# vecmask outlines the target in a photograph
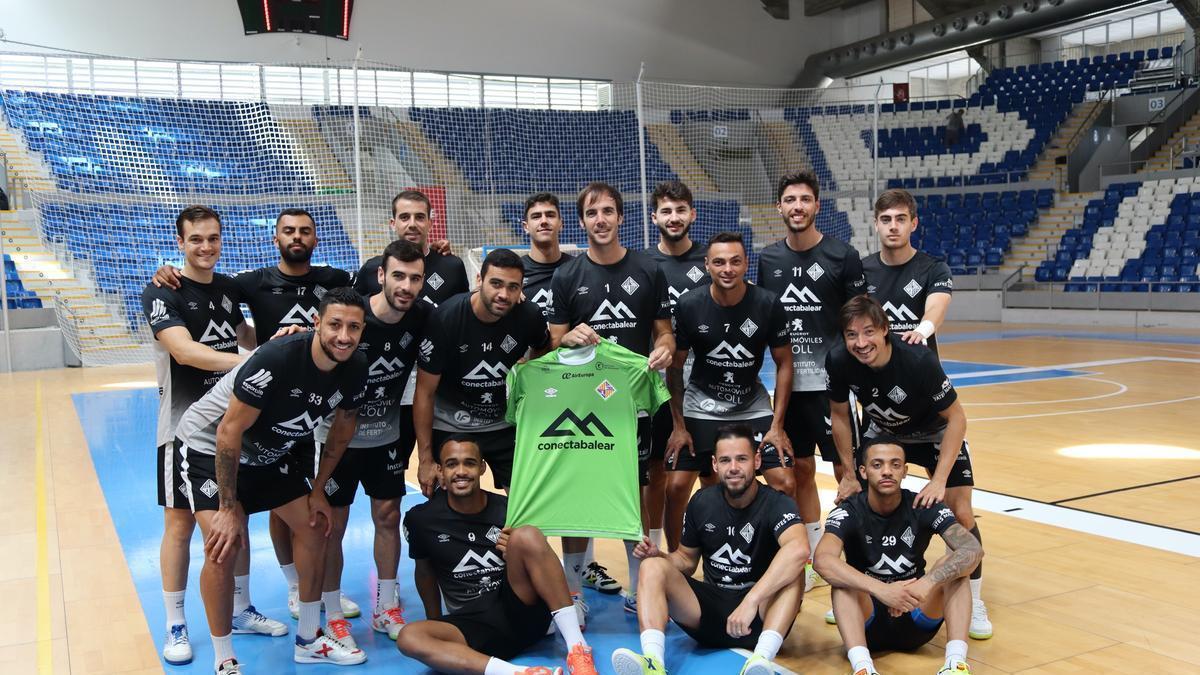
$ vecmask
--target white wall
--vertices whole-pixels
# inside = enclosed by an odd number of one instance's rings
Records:
[[[648,78],[679,81],[788,86],[809,54],[881,33],[884,19],[882,0],[812,18],[804,17],[802,0],[793,0],[791,21],[773,20],[755,0],[361,0],[355,3],[350,42],[304,35],[244,35],[237,3],[227,0],[0,0],[0,25],[9,40],[125,57],[274,63],[353,59],[356,44],[364,45],[364,59],[427,70],[632,80],[645,60]],[[29,51],[26,47],[0,43],[0,50]]]

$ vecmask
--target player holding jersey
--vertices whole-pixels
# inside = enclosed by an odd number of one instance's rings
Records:
[[[692,191],[683,182],[673,180],[657,183],[652,194],[653,209],[651,217],[659,232],[659,242],[645,251],[663,272],[673,313],[678,300],[690,290],[708,285],[711,280],[705,268],[706,247],[690,238],[690,229],[697,217]],[[673,523],[664,518],[668,484],[666,466],[664,462],[669,438],[674,428],[670,406],[663,406],[653,415],[651,423],[651,447],[647,485],[643,492],[649,535],[656,545],[661,546],[663,529],[675,528],[675,541],[667,540],[669,550],[677,545],[680,520],[687,496],[678,505]],[[685,380],[690,370],[690,359],[684,368]]]
[[[759,261],[758,284],[779,295],[787,312],[793,358],[793,386],[785,417],[785,430],[795,450],[795,458],[768,452],[763,456],[763,474],[774,488],[795,496],[807,529],[811,550],[820,538],[820,501],[816,490],[814,448],[819,448],[822,459],[835,463],[835,475],[841,472],[829,425],[829,401],[825,393],[825,353],[838,341],[837,313],[845,301],[865,290],[859,253],[847,243],[817,231],[815,220],[820,208],[818,178],[808,171],[782,176],[777,189],[777,208],[787,228],[786,238],[762,249]],[[816,577],[807,576],[805,585],[811,585]]]
[[[698,474],[711,478],[717,428],[732,420],[744,421],[773,453],[780,446],[790,455],[790,444],[782,426],[792,382],[792,361],[787,319],[778,297],[768,290],[746,283],[747,255],[741,234],[725,232],[714,235],[707,245],[706,269],[711,276],[711,285],[680,297],[675,309],[676,354],[672,366],[668,370],[668,384],[672,394],[670,409],[674,428],[668,442],[667,461],[669,468],[666,527],[669,552],[679,546],[684,511]],[[769,348],[776,367],[775,405],[759,378],[764,352]],[[683,369],[690,353],[695,355],[685,392]]]
[[[413,447],[399,445],[399,399],[416,360],[417,348],[432,308],[416,300],[423,281],[423,255],[417,246],[401,238],[386,246],[377,272],[382,290],[366,299],[366,323],[358,348],[366,357],[368,365],[367,394],[359,410],[357,429],[349,446],[325,487],[334,518],[327,548],[322,598],[326,613],[325,631],[345,644],[356,646],[349,623],[338,609],[343,561],[342,542],[359,482],[370,499],[377,578],[371,628],[395,639],[405,622],[398,602],[396,577],[400,553],[400,502],[406,491],[404,476]],[[330,426],[328,419],[315,431],[319,449],[326,442]]]
[[[868,286],[867,292],[879,302],[888,315],[891,330],[910,345],[925,342],[932,351],[937,352],[935,333],[945,319],[951,300],[953,278],[946,263],[914,248],[910,238],[918,226],[915,200],[905,190],[893,189],[881,193],[874,204],[875,226],[881,245],[880,251],[863,259],[863,268]]]
[[[888,319],[878,302],[863,294],[846,303],[839,315],[845,342],[829,352],[826,359],[835,443],[846,467],[854,461],[849,399],[851,392],[857,398],[869,423],[863,434],[867,439],[888,433],[904,446],[908,462],[924,467],[929,476],[929,482],[916,498],[917,507],[927,507],[942,500],[953,510],[956,520],[980,539],[970,502],[974,477],[969,448],[965,440],[967,418],[955,390],[935,354],[923,345],[909,345],[889,330]],[[971,588],[973,599],[970,636],[978,640],[992,637],[992,626],[980,594],[981,579],[973,573]],[[860,491],[859,482],[846,473],[839,483],[838,501]]]
[[[609,340],[646,357],[649,368],[657,370],[669,364],[674,354],[674,338],[670,321],[670,305],[664,277],[651,259],[641,252],[628,250],[619,242],[618,234],[623,221],[623,199],[615,188],[603,182],[592,182],[582,190],[576,201],[581,226],[587,234],[589,250],[555,271],[552,281],[553,304],[549,318],[552,346],[583,346]],[[605,593],[619,593],[621,586],[595,561],[586,564],[587,541],[564,540],[564,560],[573,594],[580,590],[574,572],[581,574],[585,583]],[[642,484],[649,483],[648,468],[650,449],[650,419],[648,415],[639,419],[639,458],[643,464]],[[637,561],[632,555],[633,544],[625,542],[632,587],[636,587]]]
[[[561,675],[561,669],[516,666],[507,662],[544,638],[552,621],[566,642],[568,670],[573,675],[595,675],[592,653],[580,631],[562,567],[542,533],[533,526],[506,528],[506,497],[480,489],[479,479],[488,467],[474,438],[451,434],[436,452],[437,473],[442,486],[427,502],[413,507],[404,520],[410,555],[416,562],[415,582],[424,604],[427,619],[405,627],[396,644],[402,652],[440,672],[478,673],[489,675]],[[443,597],[449,613],[442,612]]]
[[[552,301],[551,282],[554,271],[571,260],[573,256],[561,250],[559,239],[563,224],[557,196],[550,193],[536,193],[526,200],[522,227],[530,238],[530,252],[520,257],[524,267],[524,295],[526,300],[532,302],[541,308],[544,318],[549,316]]]
[[[478,291],[453,297],[438,307],[431,317],[420,347],[417,391],[414,401],[414,418],[419,463],[418,476],[424,495],[431,496],[436,485],[434,450],[450,433],[466,433],[476,441],[493,470],[496,487],[507,490],[511,477],[516,430],[505,420],[507,373],[530,350],[535,358],[549,350],[550,337],[538,306],[529,302],[520,302],[523,268],[520,258],[508,249],[493,249],[482,261]]]
[[[978,540],[956,521],[951,509],[941,502],[918,508],[918,495],[899,487],[908,469],[903,445],[884,435],[867,440],[859,473],[867,481],[868,489],[843,500],[828,516],[823,537],[813,558],[819,572],[832,586],[831,598],[837,622],[854,673],[865,675],[877,675],[870,656],[870,650],[915,650],[935,636],[944,621],[947,633],[944,665],[938,675],[969,675],[966,640],[971,611],[971,592],[965,576],[982,561],[983,551]],[[948,552],[926,571],[925,552],[933,533],[944,539]]]
[[[324,487],[354,431],[358,407],[365,396],[366,358],[356,351],[365,322],[364,300],[349,287],[330,289],[320,303],[314,332],[291,335],[269,342],[225,376],[182,416],[176,434],[180,478],[188,487],[188,497],[205,537],[206,560],[201,576],[201,587],[214,647],[216,673],[226,675],[242,672],[234,656],[231,640],[233,561],[241,547],[248,545],[246,515],[265,510],[275,511],[293,531],[300,584],[300,617],[293,657],[299,663],[330,662],[345,665],[364,662],[365,655],[320,631],[320,593],[324,560],[324,539],[330,529],[330,511]],[[299,441],[310,437],[323,418],[332,412],[334,418],[320,468],[311,488],[290,451]]]
[[[205,206],[188,206],[176,217],[176,242],[185,259],[178,289],[161,288],[148,283],[142,294],[143,311],[155,337],[154,348],[159,397],[157,452],[158,504],[164,507],[164,529],[160,552],[160,566],[167,619],[163,658],[174,666],[191,662],[192,654],[184,611],[184,602],[195,521],[186,498],[179,495],[187,487],[173,482],[175,458],[173,441],[178,421],[188,407],[204,395],[222,376],[240,362],[239,345],[252,350],[255,345],[252,328],[244,322],[237,303],[238,290],[229,277],[213,272],[221,254],[222,225],[218,214]],[[235,631],[286,634],[286,626],[259,615],[249,601],[249,550],[240,551],[235,572]]]
[[[621,647],[612,654],[613,670],[623,675],[665,673],[665,631],[668,618],[701,645],[712,648],[741,648],[754,650],[741,670],[742,675],[769,675],[775,672],[772,662],[794,621],[802,599],[802,575],[809,552],[797,509],[791,497],[761,484],[754,478],[761,462],[754,431],[742,423],[719,429],[712,464],[720,484],[698,490],[687,507],[681,547],[667,555],[645,538],[635,550],[643,565],[640,581],[638,613],[642,654]],[[703,557],[704,581],[691,577]]]

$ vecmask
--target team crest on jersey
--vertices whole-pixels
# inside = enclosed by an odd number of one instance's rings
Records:
[[[900,538],[907,546],[911,548],[915,539],[915,536],[910,526],[906,528],[904,532]]]
[[[318,284],[314,286],[313,291],[313,295],[319,300],[323,299],[328,290]]]
[[[405,332],[399,341],[399,345],[401,349],[407,348],[412,341],[413,337],[409,332]]]
[[[749,543],[752,541],[755,531],[755,529],[752,524],[748,523],[738,532],[747,543]]]
[[[907,398],[907,394],[897,385],[888,393],[887,397],[898,404],[903,402]]]
[[[818,264],[814,262],[809,268],[807,268],[806,272],[811,279],[815,281],[819,279],[825,272],[822,267]]]
[[[915,297],[922,289],[922,286],[913,278],[904,288],[905,292],[911,297]]]
[[[699,281],[704,275],[704,274],[697,266],[693,266],[685,275],[694,283]]]
[[[603,400],[606,400],[616,392],[616,388],[606,379],[596,388],[596,391]]]
[[[222,308],[227,312],[231,312],[233,305],[231,300],[227,296],[223,295],[222,297],[221,304]]]
[[[747,318],[740,327],[740,330],[748,337],[752,337],[757,330],[758,326],[751,320]]]
[[[343,398],[342,394],[339,389],[333,395],[328,398],[328,402],[331,408],[335,407]]]
[[[438,290],[444,284],[444,280],[439,274],[435,272],[425,280],[425,283],[435,290]]]
[[[497,543],[501,535],[501,529],[495,526],[492,526],[485,535],[487,539],[488,539],[494,543]]]
[[[510,335],[506,335],[504,339],[500,345],[503,351],[510,353],[518,344],[516,340],[511,337]]]
[[[627,294],[633,295],[640,286],[632,277],[628,277],[621,285]]]

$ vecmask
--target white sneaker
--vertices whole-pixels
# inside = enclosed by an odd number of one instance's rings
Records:
[[[327,622],[324,629],[324,634],[336,640],[343,645],[352,649],[358,649],[358,646],[351,632],[351,625],[349,621],[345,619],[335,619]]]
[[[348,647],[337,640],[318,631],[317,635],[311,642],[305,643],[297,636],[294,651],[294,661],[298,663],[330,663],[336,665],[357,665],[366,661],[366,655],[362,650]]]
[[[182,665],[191,663],[193,656],[186,625],[180,624],[171,627],[167,633],[162,651],[163,659],[168,663],[174,665]]]
[[[392,641],[397,640],[401,630],[406,624],[405,620],[402,613],[402,608],[396,606],[390,608],[382,609],[376,608],[375,612],[373,612],[372,627],[376,632],[386,633]]]
[[[808,593],[814,588],[829,584],[815,571],[811,562],[812,561],[806,562],[805,573],[805,587],[804,592]]]
[[[982,600],[972,600],[972,609],[971,620],[968,633],[972,639],[981,640],[990,639],[993,635],[993,626],[989,619],[986,606]]]
[[[582,593],[577,594],[572,594],[571,597],[577,613],[579,626],[581,631],[585,630],[587,619],[590,609],[584,600]]]
[[[232,632],[236,634],[259,634],[274,637],[284,636],[289,632],[287,626],[281,622],[269,618],[259,613],[252,604],[232,619]]]
[[[289,586],[288,593],[288,609],[291,616],[294,620],[299,620],[299,605],[300,603],[298,591],[298,586]]]
[[[340,595],[340,603],[343,615],[346,618],[356,618],[361,616],[361,609],[359,605],[350,599],[344,594],[344,593]]]
[[[775,670],[773,664],[763,656],[758,654],[752,654],[744,664],[739,675],[775,675]]]
[[[216,675],[242,675],[242,671],[239,663],[234,659],[227,659],[218,666],[215,671]]]

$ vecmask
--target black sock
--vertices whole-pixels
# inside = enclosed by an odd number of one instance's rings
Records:
[[[982,572],[982,561],[973,571],[970,575],[969,579],[980,579]],[[977,524],[975,524],[970,531],[975,538],[982,543],[980,532]]]

